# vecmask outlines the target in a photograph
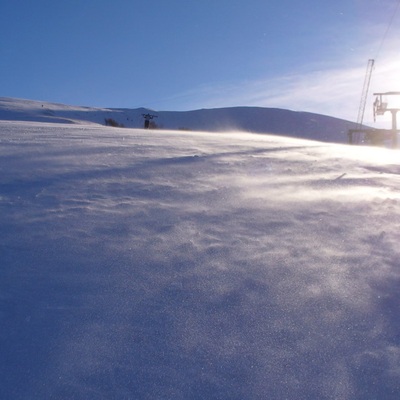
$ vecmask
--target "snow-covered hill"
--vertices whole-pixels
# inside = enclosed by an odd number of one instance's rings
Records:
[[[94,123],[104,125],[106,119],[110,118],[126,127],[139,128],[143,127],[143,113],[150,113],[158,116],[154,120],[159,127],[165,129],[171,129],[213,131],[230,131],[235,130],[259,133],[267,133],[338,143],[346,143],[348,139],[347,134],[348,130],[355,127],[355,123],[322,115],[304,112],[298,112],[282,109],[251,107],[237,107],[214,109],[207,109],[181,112],[169,111],[155,111],[142,108],[134,109],[104,109],[57,104],[26,100],[5,98],[0,98],[0,120],[9,120],[70,123]]]
[[[0,121],[0,398],[10,400],[47,399],[302,400],[398,400],[400,396],[400,174],[397,150],[346,146],[266,135],[125,129],[96,126]]]

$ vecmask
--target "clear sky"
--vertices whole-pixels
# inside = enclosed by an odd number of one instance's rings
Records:
[[[183,110],[230,106],[263,106],[315,112],[350,119],[356,119],[368,58],[376,58],[376,63],[370,91],[400,90],[400,21],[399,0],[203,0],[199,1],[177,0],[59,0],[16,0],[10,1],[0,0],[0,96],[15,97],[79,105],[134,108],[143,106],[159,110]]]

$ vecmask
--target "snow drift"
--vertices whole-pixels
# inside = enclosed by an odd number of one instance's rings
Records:
[[[56,398],[107,399],[396,399],[400,397],[400,292],[399,288],[400,176],[397,151],[344,146],[264,135],[135,130],[83,125],[69,125],[2,121],[0,125],[0,206],[1,210],[0,293],[0,397],[6,399],[52,399]]]

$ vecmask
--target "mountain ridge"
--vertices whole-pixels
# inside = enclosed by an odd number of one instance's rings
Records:
[[[41,122],[77,124],[96,124],[105,125],[105,119],[112,119],[120,125],[129,128],[142,128],[144,120],[143,114],[151,113],[157,116],[154,120],[157,127],[161,129],[178,130],[209,131],[243,131],[264,134],[270,134],[337,143],[347,143],[347,133],[349,129],[354,129],[357,124],[353,122],[325,115],[301,111],[293,111],[289,109],[242,106],[182,111],[157,111],[146,108],[106,108],[66,105],[65,104],[5,97],[0,97],[0,120],[7,120]]]

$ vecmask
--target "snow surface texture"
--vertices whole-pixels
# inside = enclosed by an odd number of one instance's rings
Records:
[[[87,126],[2,121],[0,125],[0,206],[1,210],[0,289],[0,399],[250,399],[396,399],[400,399],[400,253],[400,172],[398,151],[327,144],[265,135],[151,131]]]
[[[201,131],[224,131],[237,130],[250,132],[275,134],[336,143],[348,143],[348,130],[356,128],[356,124],[345,120],[317,114],[270,108],[250,107],[237,107],[213,109],[206,109],[180,112],[172,111],[156,111],[143,108],[129,109],[94,108],[50,103],[19,99],[0,97],[0,120],[13,120],[43,122],[72,123],[91,123],[104,125],[106,118],[130,128],[142,128],[144,124],[143,114],[152,114],[158,116],[153,120],[160,128]]]

